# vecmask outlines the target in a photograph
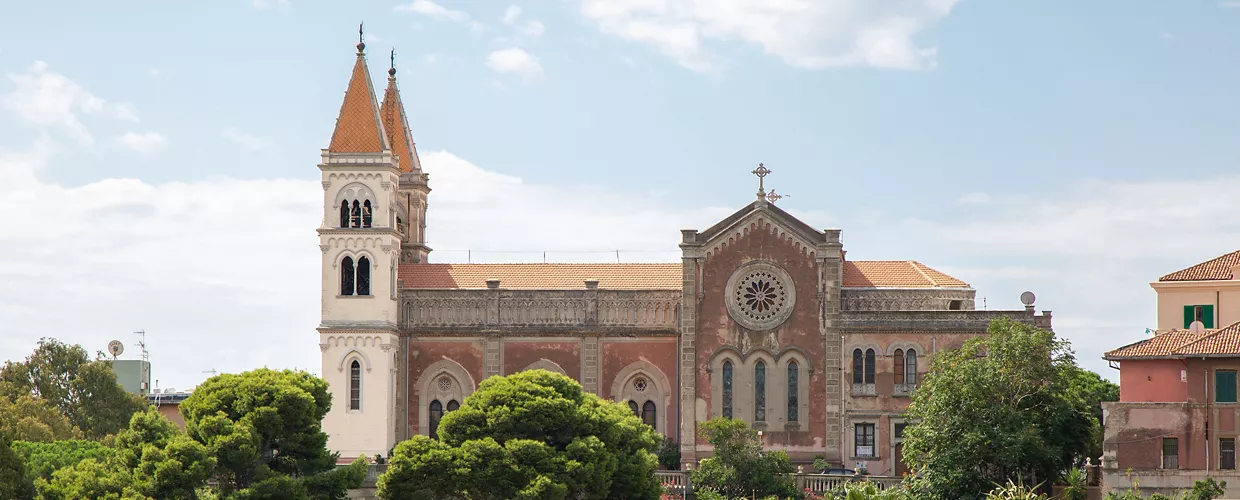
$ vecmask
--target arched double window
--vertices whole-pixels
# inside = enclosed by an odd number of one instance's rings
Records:
[[[868,349],[863,352],[861,349],[855,349],[853,353],[853,384],[873,384],[875,376],[875,351],[872,349]]]
[[[794,360],[790,360],[787,369],[787,422],[795,422],[799,420],[799,364]]]
[[[348,296],[355,295],[370,296],[370,263],[368,258],[364,256],[358,258],[356,266],[352,257],[347,256],[342,259],[340,267],[341,271],[341,288],[340,295]]]
[[[917,384],[917,352],[913,349],[909,349],[905,351],[898,349],[894,352],[893,361],[893,366],[895,373],[895,383],[913,385]]]
[[[361,367],[358,360],[353,360],[350,366],[350,389],[349,410],[360,410],[361,388],[360,389]]]
[[[341,201],[340,210],[340,228],[368,228],[372,227],[372,204],[370,200],[353,200],[351,201],[346,199]]]
[[[652,401],[646,401],[643,406],[641,416],[643,423],[652,427],[655,428],[657,423],[656,412],[656,404]]]
[[[763,361],[759,361],[755,364],[754,371],[754,404],[755,412],[754,416],[755,422],[765,422],[766,412],[765,413],[766,393],[766,366]]]
[[[728,360],[723,362],[722,371],[722,416],[729,419],[733,418],[733,366],[732,361]]]

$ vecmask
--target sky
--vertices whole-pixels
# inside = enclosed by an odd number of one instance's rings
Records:
[[[752,200],[758,162],[773,170],[766,185],[789,197],[777,203],[814,227],[840,227],[849,259],[918,260],[975,286],[979,308],[1020,309],[1020,292],[1035,291],[1039,310],[1053,310],[1055,332],[1072,341],[1081,364],[1113,380],[1119,375],[1099,358],[1104,351],[1144,338],[1156,324],[1151,280],[1240,247],[1240,2],[1124,0],[687,0],[397,1],[221,0],[209,2],[9,2],[0,21],[0,214],[0,359],[22,359],[42,336],[80,343],[92,354],[118,338],[133,359],[143,329],[159,388],[189,389],[214,372],[237,372],[262,366],[320,371],[318,344],[320,254],[315,231],[323,217],[318,154],[328,144],[354,59],[358,23],[363,22],[372,79],[382,86],[393,47],[403,99],[431,186],[428,240],[435,262],[586,261],[676,261],[680,228],[704,229]]]

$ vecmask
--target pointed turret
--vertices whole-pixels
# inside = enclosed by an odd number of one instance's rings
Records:
[[[390,142],[383,126],[380,110],[369,74],[364,54],[365,43],[359,42],[357,46],[357,57],[328,151],[334,153],[381,153],[391,148]]]
[[[384,126],[394,155],[398,155],[400,171],[405,172],[421,173],[420,163],[397,85],[396,78],[397,71],[394,66],[394,49],[391,58],[391,65],[388,71],[388,84],[382,103],[381,113]]]

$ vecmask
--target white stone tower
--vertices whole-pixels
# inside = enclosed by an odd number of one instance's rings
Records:
[[[318,231],[322,253],[322,317],[319,329],[323,377],[328,381],[333,400],[331,409],[322,424],[329,437],[328,447],[345,458],[387,453],[396,442],[398,319],[397,271],[401,256],[401,225],[406,225],[404,216],[408,196],[400,194],[403,161],[416,166],[416,154],[408,143],[408,159],[400,158],[401,146],[395,147],[375,95],[364,56],[365,43],[358,43],[356,60],[329,148],[322,150],[321,168],[324,193],[324,219]],[[401,109],[401,128],[405,128]]]

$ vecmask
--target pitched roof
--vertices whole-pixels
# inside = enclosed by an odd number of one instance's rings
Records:
[[[420,163],[408,124],[405,111],[396,82],[396,72],[393,67],[389,72],[388,84],[381,107],[384,129],[387,133],[393,154],[398,155],[400,171],[405,172],[421,171]]]
[[[502,289],[584,289],[585,279],[599,279],[599,288],[638,290],[678,290],[682,288],[682,268],[680,263],[606,263],[584,264],[558,263],[525,263],[521,264],[404,264],[399,267],[399,279],[403,288],[453,289],[458,288],[485,288],[487,279],[500,279]],[[966,283],[914,261],[847,261],[845,265],[844,287],[885,287],[898,288],[969,287]]]
[[[751,214],[760,211],[769,215],[773,220],[792,231],[799,233],[801,237],[811,244],[820,244],[826,241],[824,234],[800,220],[773,204],[763,201],[754,201],[705,230],[699,232],[699,241],[705,242],[710,240]]]
[[[1151,338],[1121,347],[1103,354],[1104,359],[1113,360],[1151,358],[1180,358],[1192,356],[1229,356],[1240,357],[1240,321],[1221,329],[1204,329],[1198,333],[1183,329],[1178,329],[1161,332]]]
[[[361,45],[360,43],[357,57],[331,140],[329,151],[339,153],[379,153],[390,148],[388,137],[384,130],[378,105]]]
[[[682,288],[681,263],[627,264],[580,264],[554,263],[550,264],[406,264],[400,266],[398,276],[403,288],[486,288],[486,279],[499,279],[501,288],[512,289],[585,289],[585,279],[598,279],[600,288],[630,290],[648,289],[655,290],[678,290]]]
[[[906,288],[933,288],[937,287],[968,288],[968,284],[963,281],[924,265],[916,261],[845,261],[843,287],[883,287]]]
[[[1228,280],[1233,279],[1231,269],[1240,264],[1240,250],[1232,252],[1161,277],[1158,281],[1187,281],[1210,280]]]

